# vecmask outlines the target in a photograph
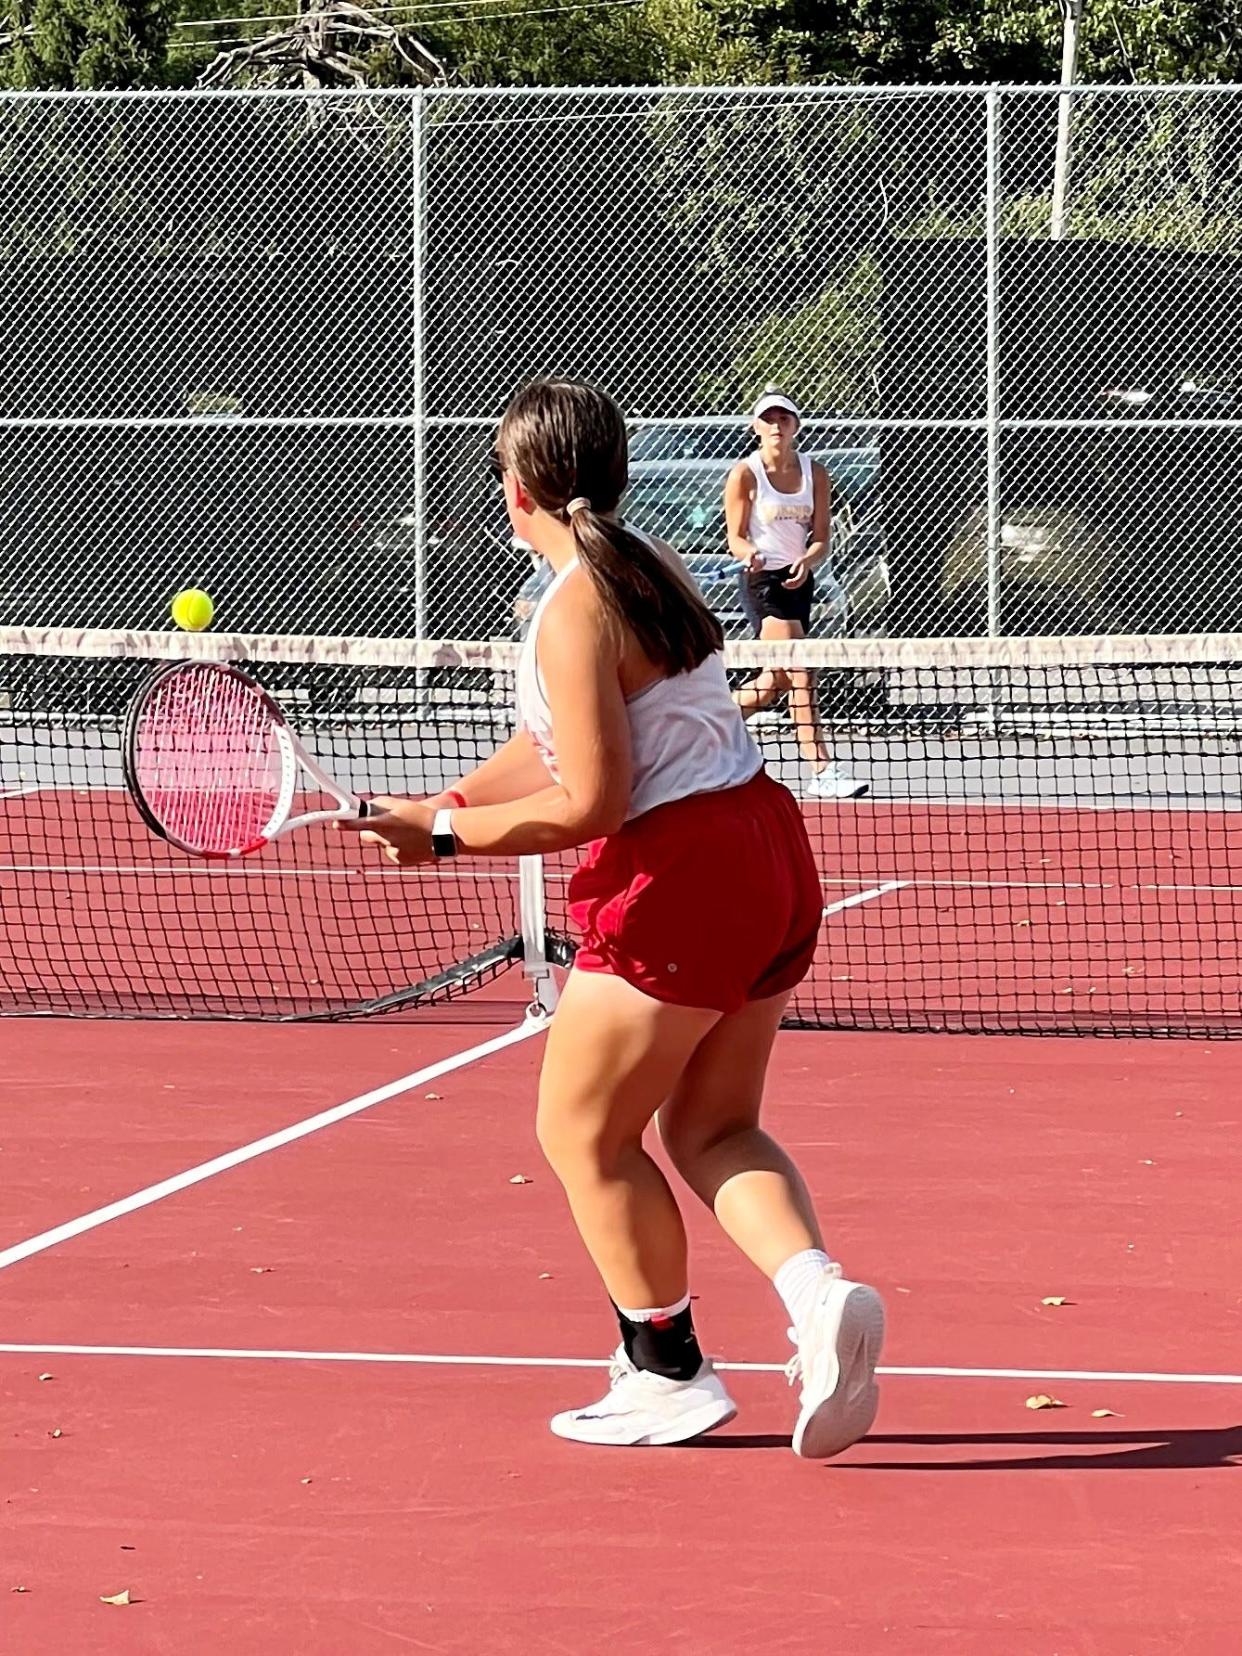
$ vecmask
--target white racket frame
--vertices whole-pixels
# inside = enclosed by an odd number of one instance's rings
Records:
[[[232,860],[253,854],[280,836],[298,829],[348,819],[365,818],[371,814],[369,803],[344,789],[326,773],[293,732],[281,707],[266,689],[244,671],[230,663],[192,661],[163,666],[144,684],[131,705],[127,720],[125,748],[125,770],[127,785],[149,826],[164,839],[186,853],[205,860]],[[281,783],[276,805],[260,834],[244,846],[228,850],[207,850],[190,844],[168,830],[146,796],[138,779],[135,746],[138,726],[144,706],[157,689],[175,676],[208,671],[225,674],[240,681],[261,698],[270,716],[281,759]],[[300,776],[305,775],[319,790],[338,801],[337,807],[290,815]]]

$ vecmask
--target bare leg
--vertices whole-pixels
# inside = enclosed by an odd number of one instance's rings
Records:
[[[537,1132],[546,1158],[564,1187],[577,1228],[614,1302],[629,1307],[673,1306],[687,1291],[686,1239],[680,1212],[662,1172],[642,1148],[643,1132],[661,1103],[672,1092],[697,1046],[719,1020],[718,1012],[667,1005],[648,997],[620,979],[602,974],[573,972],[569,978],[550,1029],[540,1081]]]
[[[667,1105],[659,1113],[660,1130],[675,1165],[741,1250],[771,1279],[798,1255],[823,1246],[806,1186],[788,1155],[757,1125],[765,1073],[785,996],[751,1005],[720,1021],[700,1044]],[[810,1261],[811,1282],[797,1294],[800,1311],[785,1298],[797,1335],[800,1408],[792,1440],[795,1453],[808,1458],[832,1457],[865,1435],[874,1420],[878,1399],[874,1376],[884,1334],[884,1308],[875,1290]]]
[[[538,1128],[545,1154],[564,1186],[577,1227],[613,1301],[630,1315],[622,1318],[622,1347],[610,1370],[609,1392],[588,1406],[559,1412],[549,1423],[554,1434],[574,1441],[632,1445],[664,1445],[691,1439],[731,1420],[737,1410],[723,1383],[698,1347],[688,1304],[686,1240],[681,1215],[664,1176],[642,1147],[643,1131],[661,1101],[672,1091],[695,1048],[721,1016],[716,1012],[670,1006],[651,999],[616,977],[573,971],[553,1021],[541,1077]],[[665,1317],[638,1316],[657,1310]]]
[[[767,707],[782,693],[788,693],[790,715],[801,757],[817,771],[830,763],[831,756],[825,743],[815,707],[813,677],[808,670],[767,669],[733,695],[745,718]],[[800,622],[764,617],[759,639],[769,641],[793,641],[806,636]]]
[[[767,707],[781,695],[789,692],[791,688],[790,676],[781,669],[765,670],[735,692],[733,699],[745,718]],[[798,624],[770,617],[763,617],[759,638],[764,641],[784,641],[802,635]]]
[[[814,768],[819,769],[830,763],[831,756],[825,743],[815,704],[813,674],[807,670],[795,670],[788,674],[790,683],[789,700],[790,715],[801,755]]]
[[[788,676],[781,671],[766,670],[734,692],[733,699],[745,718],[768,707],[782,694],[788,692],[790,685]]]
[[[658,1117],[660,1134],[675,1167],[744,1254],[769,1278],[794,1254],[823,1245],[807,1187],[789,1155],[758,1125],[767,1064],[788,996],[784,995],[749,1005],[723,1019],[702,1039]]]

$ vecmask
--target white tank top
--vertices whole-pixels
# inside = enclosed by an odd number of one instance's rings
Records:
[[[762,767],[762,759],[731,696],[721,655],[713,653],[692,671],[657,680],[627,699],[632,757],[632,789],[627,821],[661,805],[692,795],[729,789],[751,780]],[[517,714],[519,723],[529,733],[555,781],[559,781],[551,719],[537,660],[537,640],[547,605],[579,562],[576,557],[565,566],[545,591],[532,616],[517,670]]]
[[[814,520],[814,486],[811,460],[805,455],[798,455],[801,472],[801,485],[797,493],[787,494],[774,489],[768,477],[760,455],[757,451],[747,458],[756,482],[756,494],[751,508],[748,538],[762,556],[766,570],[788,568],[803,556],[809,543]]]

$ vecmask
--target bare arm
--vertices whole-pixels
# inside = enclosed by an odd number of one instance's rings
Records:
[[[451,788],[434,797],[434,804],[454,804],[446,797],[451,791],[460,794],[470,806],[492,805],[530,796],[547,788],[549,780],[548,770],[527,732],[520,729],[502,746]]]
[[[804,560],[812,569],[827,557],[830,549],[832,484],[826,469],[817,462],[812,462],[813,496],[814,511],[810,539]]]
[[[807,547],[801,558],[791,565],[783,585],[790,588],[798,588],[807,580],[815,567],[827,557],[830,549],[831,519],[831,481],[825,469],[817,462],[812,462],[813,500],[813,517]]]
[[[740,463],[730,471],[725,487],[725,509],[728,546],[731,555],[743,562],[750,569],[762,569],[761,556],[749,537],[750,519],[755,493],[753,474],[749,466]]]

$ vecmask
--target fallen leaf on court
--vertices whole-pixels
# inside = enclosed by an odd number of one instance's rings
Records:
[[[303,1485],[310,1485],[313,1480],[309,1477],[305,1477],[300,1480]]]
[[[1059,1409],[1067,1406],[1060,1400],[1046,1394],[1038,1394],[1027,1398],[1025,1407],[1032,1410]]]
[[[100,1602],[111,1605],[123,1606],[131,1604],[132,1601],[129,1589],[125,1589],[121,1593],[114,1595],[100,1597]]]
[[[26,1585],[18,1585],[11,1588],[9,1592],[20,1594],[28,1593],[30,1590]]]
[[[1140,1159],[1140,1165],[1153,1166],[1155,1165],[1154,1161],[1150,1159]]]
[[[57,1428],[52,1430],[48,1435],[54,1439],[58,1439],[63,1436],[63,1432],[61,1428]]]
[[[1098,1419],[1107,1418],[1121,1418],[1120,1414],[1116,1411],[1106,1408],[1101,1408],[1092,1411],[1092,1418]]]
[[[1048,1296],[1041,1299],[1041,1305],[1047,1307],[1061,1307],[1075,1303],[1064,1296]]]
[[[266,1274],[271,1272],[274,1268],[272,1267],[251,1267],[250,1270],[252,1274]]]
[[[552,1273],[544,1272],[539,1274],[539,1280],[552,1280]]]
[[[50,1372],[40,1373],[38,1377],[39,1381],[44,1382],[53,1380],[56,1377]]]
[[[1028,918],[1017,920],[1016,925],[1019,928],[1030,928],[1032,921]]]
[[[440,1100],[442,1095],[436,1092],[428,1092],[423,1096],[428,1100]]]
[[[519,1174],[511,1177],[508,1182],[512,1185],[524,1185],[533,1182],[531,1179],[524,1175]]]

